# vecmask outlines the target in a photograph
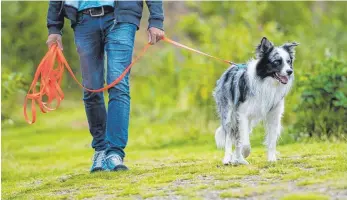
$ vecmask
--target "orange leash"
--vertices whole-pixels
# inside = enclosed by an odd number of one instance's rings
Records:
[[[64,98],[64,93],[60,87],[65,67],[76,82],[80,86],[86,90],[90,92],[101,92],[113,87],[120,82],[133,66],[146,52],[150,46],[150,44],[146,44],[139,55],[131,62],[119,77],[110,84],[102,88],[94,90],[86,88],[81,84],[75,76],[71,68],[67,62],[62,52],[55,43],[50,48],[39,64],[34,76],[34,77],[24,101],[24,116],[26,121],[30,124],[35,123],[36,119],[36,112],[35,101],[39,106],[41,112],[44,113],[57,109]],[[178,47],[186,49],[193,52],[230,64],[234,64],[230,61],[221,59],[189,47],[174,41],[168,38],[164,37],[162,40]],[[29,100],[32,100],[31,105],[32,119],[30,120],[27,113],[27,105]],[[56,105],[53,109],[50,104],[56,99]],[[39,90],[37,84],[40,77]],[[43,100],[44,97],[48,97],[46,101]],[[54,67],[56,62],[58,67]]]
[[[200,51],[186,46],[177,42],[174,41],[168,38],[164,37],[162,40],[166,42],[170,43],[178,47],[183,48],[196,53],[212,58],[228,64],[234,64],[233,62],[219,58],[206,53]]]

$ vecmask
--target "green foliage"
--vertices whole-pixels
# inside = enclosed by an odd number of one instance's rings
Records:
[[[2,100],[9,100],[14,93],[18,92],[18,88],[23,88],[23,86],[25,83],[25,79],[23,74],[21,73],[17,73],[9,71],[7,68],[4,68],[1,73],[1,78],[2,82],[1,86],[2,96]]]
[[[335,138],[345,138],[347,131],[346,120],[347,122],[347,70],[345,67],[347,63],[345,62],[334,59],[328,59],[317,66],[317,68],[322,68],[318,74],[307,74],[307,79],[300,84],[304,88],[301,97],[301,101],[296,110],[298,114],[298,119],[295,127],[300,134],[300,136],[307,135],[311,137],[315,136],[321,139],[334,137]]]
[[[12,120],[10,119],[8,114],[11,113],[11,112],[14,107],[13,105],[17,102],[12,101],[14,100],[13,96],[16,95],[19,90],[26,84],[25,81],[26,80],[23,74],[21,73],[10,72],[8,68],[3,68],[1,74],[1,90],[2,110],[1,117],[3,121],[4,122],[8,123],[12,123]]]

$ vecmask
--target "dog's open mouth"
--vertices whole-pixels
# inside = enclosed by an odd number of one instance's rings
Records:
[[[277,73],[274,73],[273,77],[279,81],[279,82],[283,84],[287,84],[288,82],[288,77],[287,76],[283,76]]]

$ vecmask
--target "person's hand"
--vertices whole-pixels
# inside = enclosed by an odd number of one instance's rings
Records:
[[[159,41],[163,38],[165,34],[164,31],[161,30],[157,28],[153,27],[152,27],[150,28],[149,28],[147,32],[148,32],[148,42],[152,45]]]
[[[52,44],[56,42],[58,45],[58,46],[62,51],[63,49],[62,40],[62,36],[59,34],[50,34],[48,37],[47,41],[46,42],[46,43],[48,47],[49,48],[50,48]]]

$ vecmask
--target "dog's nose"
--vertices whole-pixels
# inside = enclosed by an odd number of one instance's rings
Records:
[[[293,70],[289,69],[287,70],[286,71],[288,75],[288,76],[292,74],[293,72]]]

